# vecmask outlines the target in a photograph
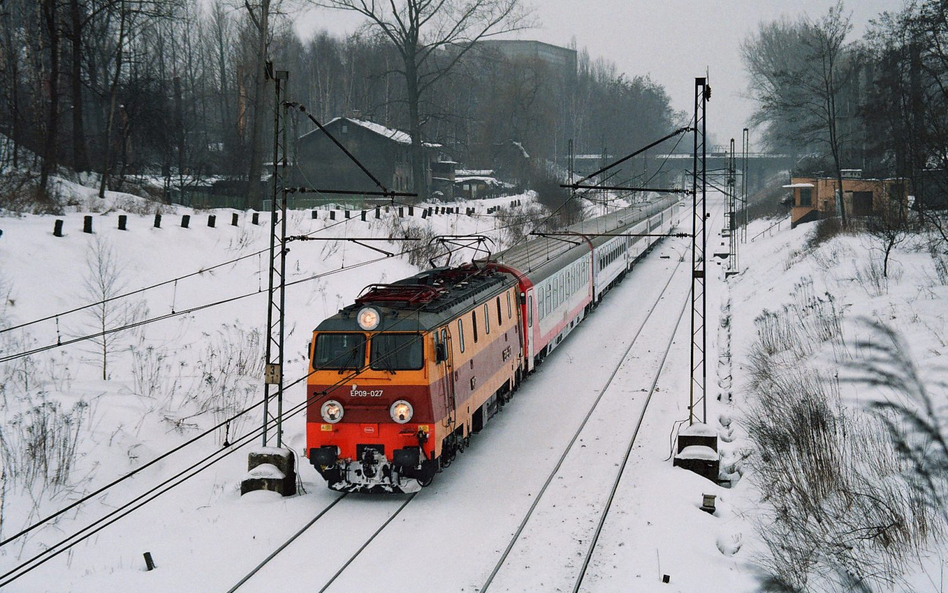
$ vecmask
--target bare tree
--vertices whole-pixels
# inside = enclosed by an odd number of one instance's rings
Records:
[[[122,292],[125,285],[121,278],[121,269],[111,245],[97,236],[90,245],[86,258],[87,274],[84,280],[85,296],[96,304],[88,310],[89,324],[97,336],[89,340],[95,345],[97,354],[101,358],[102,380],[108,380],[108,364],[110,356],[125,348],[121,329],[140,321],[147,313],[144,303],[115,298]]]
[[[405,78],[409,126],[412,142],[412,170],[413,186],[419,200],[427,198],[426,161],[421,129],[424,122],[421,105],[426,94],[453,69],[478,41],[504,33],[532,26],[520,0],[406,0],[385,2],[374,0],[310,0],[318,5],[359,13],[368,19],[368,27],[376,31],[395,46],[402,60],[402,68],[397,71]]]
[[[840,0],[819,21],[804,18],[795,23],[780,21],[762,25],[758,33],[751,36],[742,44],[742,56],[751,78],[751,91],[758,104],[755,120],[785,127],[783,132],[794,136],[797,143],[820,143],[826,146],[834,164],[838,187],[836,202],[843,226],[847,226],[848,220],[842,193],[842,153],[844,142],[840,121],[846,116],[843,99],[850,79],[854,72],[855,58],[846,40],[853,27]]]
[[[261,180],[263,156],[261,142],[263,130],[266,78],[265,74],[267,58],[267,52],[270,30],[271,0],[261,0],[257,3],[244,0],[245,7],[256,38],[256,45],[253,68],[253,82],[254,86],[252,104],[251,138],[249,143],[250,157],[248,175],[247,206],[256,208],[261,199]]]
[[[878,211],[873,214],[868,221],[866,230],[875,243],[877,249],[883,254],[883,277],[888,279],[889,259],[894,249],[908,239],[910,230],[907,216],[906,207],[901,195],[895,195],[884,200]]]

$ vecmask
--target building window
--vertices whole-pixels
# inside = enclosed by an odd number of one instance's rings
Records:
[[[812,206],[812,188],[800,188],[799,192],[799,206]]]

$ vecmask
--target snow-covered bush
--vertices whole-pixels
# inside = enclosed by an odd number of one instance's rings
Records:
[[[198,406],[199,414],[209,413],[215,424],[225,421],[250,406],[261,387],[264,368],[264,355],[262,335],[258,329],[246,330],[236,324],[223,326],[215,336],[209,338],[201,357],[196,363],[200,383],[192,396]],[[244,433],[244,428],[251,418],[245,413],[221,429],[220,442],[227,442]]]
[[[68,408],[50,397],[44,392],[38,392],[36,399],[28,398],[24,412],[13,415],[0,430],[0,453],[2,457],[5,476],[15,484],[28,491],[38,484],[48,494],[55,493],[70,483],[70,474],[76,459],[77,447],[86,425],[91,422],[90,406],[86,401],[80,400]]]
[[[746,412],[745,425],[756,452],[750,458],[754,478],[766,504],[759,531],[769,553],[762,561],[771,584],[781,585],[773,590],[811,591],[852,590],[852,586],[891,586],[899,582],[906,566],[931,536],[938,519],[905,472],[907,466],[897,443],[887,437],[882,420],[864,410],[848,408],[841,403],[838,380],[829,365],[820,365],[821,356],[838,363],[847,356],[842,342],[841,315],[829,294],[824,298],[814,297],[810,281],[795,286],[793,303],[774,313],[767,313],[756,320],[759,335],[749,355],[751,400]]]

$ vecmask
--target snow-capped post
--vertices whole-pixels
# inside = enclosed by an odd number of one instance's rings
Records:
[[[189,227],[190,215],[186,214],[182,216],[181,227],[183,228],[187,228]]]
[[[408,209],[408,216],[413,216],[414,214],[414,210],[413,206],[409,206]]]
[[[215,228],[216,224],[216,215],[212,215],[214,214],[208,216],[207,226],[211,228]]]
[[[350,219],[350,215],[351,215],[350,211],[347,208],[345,211],[345,219]]]
[[[161,220],[162,216],[160,213],[156,213],[154,219],[154,228],[161,228]]]
[[[404,216],[404,207],[399,207],[398,210],[398,214],[399,218],[403,218]]]
[[[426,219],[428,215],[428,209],[422,209],[422,213],[421,217],[422,219]]]
[[[237,225],[238,227],[238,222],[239,218],[237,213],[232,213],[232,220],[231,225],[236,227]]]
[[[55,237],[63,237],[63,232],[62,232],[64,221],[61,219],[56,219],[54,222],[54,229],[53,233]]]
[[[368,219],[366,217],[366,212],[367,211],[363,210],[361,212],[361,221],[364,222]]]
[[[335,220],[336,216],[335,215],[335,211],[333,210],[331,210],[329,214],[329,219],[331,220]]]
[[[85,215],[83,222],[83,233],[93,234],[92,221],[92,215]]]
[[[380,219],[381,211],[380,207],[377,206],[375,209],[375,219]]]
[[[252,215],[251,223],[254,225],[259,225],[259,213],[255,211]]]
[[[143,554],[145,562],[147,571],[153,571],[156,567],[150,552],[146,552]]]
[[[118,229],[123,231],[127,230],[127,215],[122,214],[118,216]]]
[[[314,209],[315,210],[312,210],[311,216],[313,220],[315,220],[319,217],[317,215],[318,211]]]

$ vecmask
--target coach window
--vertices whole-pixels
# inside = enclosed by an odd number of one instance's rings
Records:
[[[463,320],[458,318],[458,333],[459,341],[458,339],[459,346],[459,350],[462,354],[465,349],[463,327]]]
[[[472,325],[473,339],[474,343],[478,343],[478,332],[476,315],[476,311],[472,311]]]
[[[528,298],[527,316],[528,326],[532,328],[533,322],[533,295],[531,294]]]
[[[538,299],[538,313],[539,319],[543,319],[545,311],[544,306],[544,290],[541,288],[537,290],[539,294]]]
[[[497,317],[498,323],[498,327],[502,325],[503,321],[502,318],[502,314],[501,301],[499,295],[496,299]],[[509,292],[508,297],[509,299]]]
[[[546,289],[546,294],[545,298],[546,302],[546,314],[549,314],[552,310],[552,289],[551,284],[547,284]]]
[[[485,335],[489,335],[490,331],[490,323],[489,308],[486,303],[483,307],[484,315],[484,319]]]

